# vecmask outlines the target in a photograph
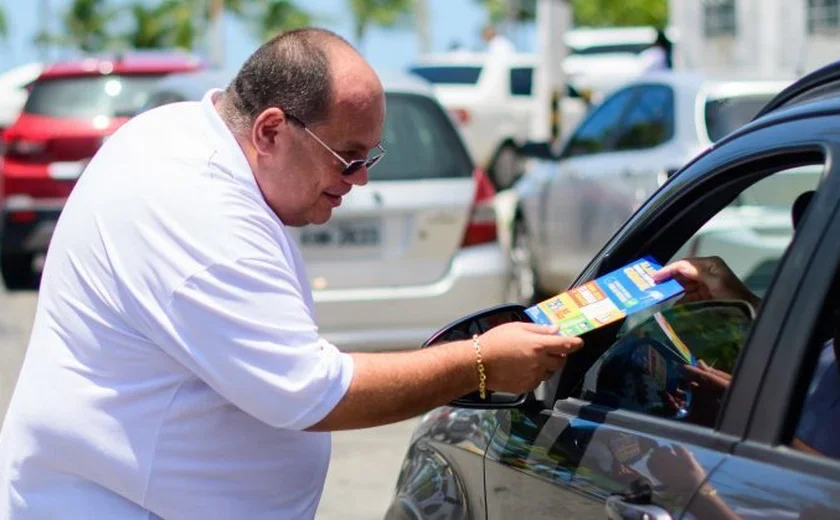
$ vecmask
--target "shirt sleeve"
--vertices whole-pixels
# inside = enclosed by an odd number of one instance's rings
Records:
[[[284,429],[304,429],[319,422],[337,405],[349,387],[353,372],[353,358],[320,338],[293,272],[281,263],[252,259],[240,259],[230,263],[214,265],[192,276],[173,292],[167,310],[168,324],[162,348],[234,405],[267,424]]]

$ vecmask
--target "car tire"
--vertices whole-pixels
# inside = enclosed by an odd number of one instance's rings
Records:
[[[39,282],[38,277],[33,267],[34,256],[29,253],[19,253],[17,254],[6,254],[0,255],[0,270],[2,273],[3,282],[7,290],[11,291],[32,290],[37,290]]]
[[[522,175],[523,171],[522,159],[516,147],[513,144],[509,143],[503,146],[497,153],[491,169],[491,177],[497,190],[501,191],[510,188],[518,178]]]
[[[509,251],[510,272],[506,296],[509,302],[517,303],[527,306],[532,305],[546,299],[546,296],[540,289],[536,270],[534,266],[534,258],[532,240],[524,221],[520,218],[514,221],[511,244]]]

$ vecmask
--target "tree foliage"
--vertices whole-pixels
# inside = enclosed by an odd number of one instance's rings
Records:
[[[661,27],[667,23],[668,11],[667,0],[571,0],[575,26],[623,26],[646,25]],[[489,23],[497,24],[505,20],[524,21],[532,21],[536,15],[536,0],[474,0],[485,7]]]
[[[354,21],[354,34],[357,44],[361,48],[368,30],[372,26],[393,27],[401,23],[407,22],[413,11],[413,0],[350,0],[349,5]]]
[[[35,39],[37,43],[48,43],[64,45],[86,52],[99,52],[116,48],[155,49],[178,48],[194,51],[208,36],[210,28],[220,21],[225,12],[231,14],[242,20],[261,41],[281,32],[308,25],[312,22],[312,16],[292,0],[162,0],[151,2],[147,0],[134,0],[130,3],[111,8],[108,0],[73,0],[62,18],[62,30],[56,34],[39,34]],[[2,37],[4,19],[0,16],[0,37]]]

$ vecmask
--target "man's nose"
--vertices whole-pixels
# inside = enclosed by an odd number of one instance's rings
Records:
[[[343,177],[345,181],[352,185],[363,186],[367,184],[369,179],[368,175],[368,171],[367,167],[363,166],[351,174]]]

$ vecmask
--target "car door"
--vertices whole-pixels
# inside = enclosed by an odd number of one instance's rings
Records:
[[[573,199],[577,204],[573,221],[577,222],[579,231],[578,240],[572,244],[577,252],[588,259],[595,255],[629,217],[664,181],[662,174],[672,164],[675,153],[670,145],[674,135],[674,93],[671,85],[657,84],[641,84],[636,86],[634,98],[618,124],[610,151],[582,168],[578,190]],[[582,264],[575,269],[575,275],[583,268]]]
[[[719,518],[696,504],[714,502],[726,489],[705,487],[707,476],[726,466],[734,449],[750,444],[740,443],[747,431],[754,401],[770,358],[768,348],[777,342],[783,321],[776,308],[784,303],[777,298],[774,305],[763,306],[742,349],[732,380],[732,395],[722,401],[707,399],[702,407],[694,403],[690,420],[652,408],[619,406],[599,398],[598,392],[585,394],[586,377],[613,345],[619,325],[603,327],[585,335],[586,347],[570,358],[564,370],[541,389],[540,395],[549,408],[537,406],[505,412],[490,444],[485,461],[485,478],[488,518],[564,518],[680,518],[687,510],[699,518]],[[646,203],[594,259],[578,278],[578,283],[595,278],[647,254],[665,263],[700,227],[755,182],[768,175],[811,163],[836,170],[838,143],[831,142],[836,115],[827,115],[754,129],[699,157]],[[820,240],[806,234],[796,236],[783,264],[786,270],[774,278],[774,285],[786,286],[803,273],[802,259],[811,258]],[[808,216],[809,226],[825,226],[830,213],[817,211]],[[722,475],[730,485],[740,475],[738,470]],[[838,192],[837,174],[832,172],[835,181],[822,192]],[[742,487],[740,496],[751,497]]]
[[[612,153],[612,143],[622,117],[632,103],[635,93],[634,87],[627,87],[616,92],[609,97],[584,120],[566,144],[553,176],[542,191],[541,212],[544,216],[539,241],[547,246],[542,251],[540,264],[547,267],[550,278],[562,280],[550,285],[565,286],[592,257],[585,244],[591,243],[590,224],[600,206],[591,202],[597,200],[598,194],[585,191],[588,184],[585,180],[585,175],[609,175],[610,171],[619,169],[621,164],[615,161]]]
[[[764,301],[765,313],[783,325],[778,333],[773,326],[757,326],[753,335],[757,348],[748,351],[742,363],[742,370],[764,375],[739,381],[730,394],[728,408],[743,409],[752,408],[752,413],[730,414],[724,418],[723,427],[746,431],[746,439],[734,446],[733,452],[707,479],[705,486],[710,492],[693,499],[688,509],[695,518],[706,518],[713,512],[720,516],[813,519],[840,518],[840,449],[833,440],[840,432],[834,430],[840,418],[832,405],[840,398],[835,364],[825,361],[836,358],[837,349],[826,341],[826,337],[839,338],[835,325],[840,279],[840,213],[840,178],[835,175],[825,180],[825,189],[820,190],[811,202],[803,225],[797,232],[798,249],[792,249],[778,271],[775,285]],[[764,371],[764,363],[768,357],[772,360]]]

